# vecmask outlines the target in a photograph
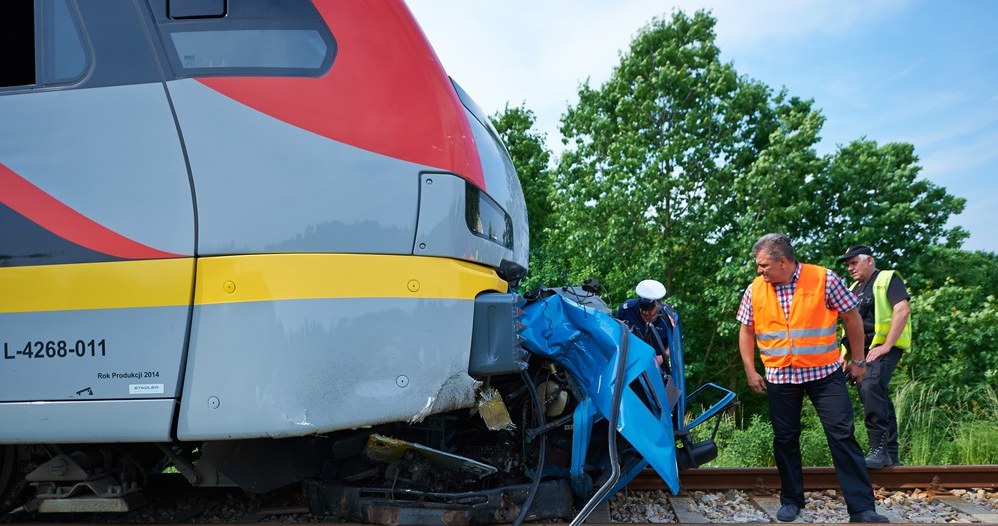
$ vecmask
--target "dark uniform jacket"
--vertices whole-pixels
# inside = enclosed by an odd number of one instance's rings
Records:
[[[670,345],[669,336],[672,331],[672,321],[668,313],[672,308],[660,303],[657,305],[656,318],[650,323],[646,323],[641,316],[638,299],[629,299],[623,303],[617,313],[617,318],[625,322],[633,333],[654,349],[656,353],[663,356],[665,365],[669,363],[667,351]]]

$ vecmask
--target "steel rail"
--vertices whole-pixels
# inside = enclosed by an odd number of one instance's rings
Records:
[[[952,466],[899,466],[870,471],[873,486],[894,489],[929,489],[938,490],[998,487],[998,465],[956,465]],[[684,490],[715,490],[724,489],[757,490],[779,490],[780,480],[776,467],[759,468],[705,468],[686,470],[679,475],[681,484]],[[803,471],[805,490],[837,488],[839,484],[833,467],[805,467]],[[630,490],[666,490],[666,485],[654,471],[647,469],[627,485]]]

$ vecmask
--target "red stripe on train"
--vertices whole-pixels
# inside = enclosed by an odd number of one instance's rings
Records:
[[[62,238],[94,251],[125,259],[157,259],[183,257],[183,255],[170,253],[155,249],[125,237],[82,215],[0,163],[0,202],[47,230]]]
[[[331,139],[395,158],[452,171],[485,190],[484,177],[473,134],[461,103],[437,57],[406,6],[400,2],[381,0],[350,2],[316,2],[316,7],[337,40],[337,55],[329,72],[321,78],[257,77],[198,78],[199,82],[229,97],[272,117]]]

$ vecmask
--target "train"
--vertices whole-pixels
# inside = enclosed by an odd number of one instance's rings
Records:
[[[141,506],[155,476],[181,477],[196,487],[234,487],[260,494],[299,484],[312,511],[383,524],[488,523],[574,517],[579,520],[649,464],[678,492],[678,472],[716,456],[713,440],[693,441],[689,431],[734,403],[729,391],[698,418],[688,418],[678,319],[670,374],[661,375],[649,348],[616,322],[594,286],[518,290],[528,268],[529,236],[524,195],[508,151],[486,115],[445,71],[408,8],[401,1],[291,0],[6,0],[0,4],[0,32],[8,55],[0,79],[0,514],[126,512]]]

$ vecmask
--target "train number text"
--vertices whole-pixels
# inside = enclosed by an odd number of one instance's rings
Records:
[[[27,358],[35,359],[83,357],[103,357],[107,355],[107,345],[105,339],[93,339],[85,340],[81,339],[76,341],[68,340],[27,341],[22,348],[19,344],[12,346],[4,341],[3,348],[4,359]]]

